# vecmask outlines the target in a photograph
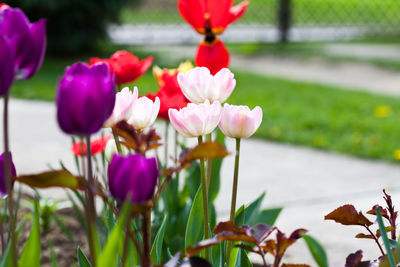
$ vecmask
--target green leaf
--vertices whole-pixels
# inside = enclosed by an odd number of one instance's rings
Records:
[[[265,192],[264,192],[254,201],[247,206],[245,210],[245,215],[244,224],[253,225],[257,224],[258,223],[257,220],[259,212],[260,207],[265,195]]]
[[[79,266],[80,267],[91,267],[91,265],[85,254],[83,252],[79,246],[77,249],[77,255]]]
[[[23,267],[40,267],[41,254],[40,231],[40,226],[39,219],[40,215],[38,205],[38,201],[36,198],[34,202],[35,206],[34,208],[33,223],[30,234],[22,251],[18,264],[18,266]]]
[[[115,266],[117,259],[119,253],[118,252],[119,247],[123,245],[124,238],[120,238],[125,237],[124,230],[127,223],[131,206],[129,203],[125,203],[120,217],[117,223],[114,227],[110,235],[109,236],[104,248],[98,259],[98,267],[104,267]]]
[[[302,237],[305,241],[314,259],[318,265],[320,267],[328,267],[328,262],[327,255],[324,248],[323,247],[318,241],[309,235],[305,234],[301,234]]]
[[[377,206],[376,211],[377,220],[383,241],[385,246],[386,252],[387,253],[386,255],[389,261],[390,266],[392,267],[396,267],[396,265],[392,250],[391,249],[390,243],[388,239],[387,234],[382,218],[382,217],[379,206],[378,208]]]
[[[244,249],[239,249],[238,256],[237,258],[235,267],[251,267],[253,266],[250,261],[246,252]]]
[[[272,208],[268,209],[265,209],[260,212],[257,219],[257,223],[263,223],[272,226],[276,223],[275,222],[279,215],[282,210],[282,208]]]
[[[11,243],[8,243],[6,250],[2,256],[0,264],[0,267],[12,267],[12,261],[10,251],[10,247]],[[24,219],[19,225],[17,229],[16,230],[16,238],[18,241],[18,238],[26,222],[26,219]]]
[[[223,159],[224,158],[219,158],[212,160],[211,174],[209,190],[209,201],[212,202],[217,198],[219,192],[220,186],[220,175]],[[222,145],[225,145],[225,136],[220,129],[216,129],[216,136],[215,141]]]
[[[40,188],[59,187],[68,188],[74,190],[81,189],[85,189],[87,185],[86,180],[82,177],[77,177],[73,175],[67,170],[59,170],[55,171],[49,171],[37,174],[20,176],[16,177],[15,180],[19,182],[35,188]]]
[[[48,242],[48,246],[50,251],[50,255],[51,267],[57,267],[59,266],[56,254],[54,248],[53,242],[49,239]]]
[[[153,243],[153,246],[151,250],[151,258],[153,263],[161,264],[161,256],[164,238],[165,233],[168,219],[168,216],[165,216],[161,225],[157,233]]]
[[[196,244],[203,239],[204,232],[203,223],[204,225],[203,204],[203,200],[201,186],[199,188],[195,196],[194,200],[189,216],[187,223],[185,237],[185,247],[191,246]]]
[[[239,227],[244,224],[245,216],[245,208],[243,204],[236,212],[235,215],[235,225]]]

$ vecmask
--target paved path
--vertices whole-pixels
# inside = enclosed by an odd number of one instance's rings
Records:
[[[361,241],[353,238],[361,229],[354,227],[347,227],[323,220],[323,216],[341,204],[352,203],[364,210],[371,208],[376,202],[382,203],[380,189],[385,188],[392,193],[396,204],[400,199],[400,166],[365,160],[298,147],[251,139],[242,141],[238,203],[248,203],[256,198],[261,192],[268,191],[262,207],[272,207],[281,206],[285,207],[277,222],[277,226],[288,233],[298,227],[303,227],[310,230],[310,234],[317,236],[327,249],[332,266],[343,266],[345,255],[362,247],[367,256],[373,258],[379,256],[372,240]],[[55,121],[55,107],[52,103],[11,100],[10,108],[11,146],[15,163],[20,174],[42,171],[48,169],[47,164],[57,166],[60,159],[70,168],[74,170],[71,152],[69,151],[70,141],[69,137],[60,132]],[[223,164],[221,193],[216,203],[221,218],[228,218],[232,176],[233,156],[229,156]],[[288,251],[287,262],[306,263],[316,267],[302,241]],[[59,190],[46,190],[46,195],[59,196]],[[234,150],[233,140],[228,140],[227,146],[230,151]],[[163,132],[162,125],[157,125],[158,129]]]
[[[396,72],[376,67],[370,64],[364,63],[352,63],[348,62],[336,63],[330,63],[322,60],[312,59],[303,60],[289,57],[267,56],[261,56],[259,55],[251,57],[232,54],[230,68],[232,68],[257,73],[261,75],[285,78],[285,79],[333,85],[339,88],[371,92],[379,94],[400,96],[400,74]],[[348,45],[332,44],[325,47],[325,53],[340,56],[349,56],[349,53],[353,53],[353,56],[359,58],[374,59],[378,58],[384,60],[388,58],[400,60],[400,47],[380,45]],[[161,45],[142,48],[150,51],[155,51],[162,52],[169,57],[175,60],[180,60],[191,59],[196,52],[196,46],[192,45],[168,46]]]

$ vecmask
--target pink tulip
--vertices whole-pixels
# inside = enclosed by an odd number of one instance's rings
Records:
[[[236,80],[234,79],[234,75],[229,69],[225,68],[222,69],[217,73],[213,76],[210,72],[208,68],[204,67],[197,67],[185,73],[179,73],[177,79],[180,86],[183,94],[192,102],[198,104],[202,103],[208,100],[212,103],[215,101],[219,101],[221,103],[225,102],[232,92],[236,84]]]
[[[160,101],[158,97],[156,97],[154,102],[148,98],[143,96],[137,99],[133,106],[131,110],[131,115],[128,121],[128,123],[132,125],[137,130],[141,130],[150,126],[154,123],[156,119],[160,109]]]
[[[261,123],[262,119],[262,109],[258,106],[251,111],[248,106],[242,106],[230,105],[226,103],[222,110],[221,120],[219,126],[222,132],[227,136],[234,138],[247,138],[254,134],[259,127]]]
[[[116,96],[115,104],[112,115],[110,116],[104,124],[104,127],[111,127],[118,122],[122,120],[127,120],[130,118],[132,109],[133,106],[138,97],[138,91],[137,87],[134,87],[134,89],[133,93],[130,91],[128,87],[126,87],[122,89],[122,91],[117,93]]]
[[[179,110],[173,109],[169,109],[169,115],[170,121],[176,130],[184,136],[189,138],[193,137],[197,137],[206,135],[212,132],[217,126],[220,120],[222,107],[219,101],[216,101],[211,104],[207,99],[205,102],[200,104],[189,103],[186,107]]]

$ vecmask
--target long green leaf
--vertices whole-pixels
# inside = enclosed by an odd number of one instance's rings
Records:
[[[245,215],[244,224],[253,225],[260,223],[257,220],[261,204],[265,196],[265,192],[264,192],[255,200],[245,208]]]
[[[151,258],[153,263],[161,264],[161,257],[163,244],[164,238],[165,233],[168,219],[168,216],[165,216],[161,225],[157,233],[153,243],[153,246],[151,250]]]
[[[23,267],[40,267],[41,253],[40,230],[39,215],[38,201],[39,200],[35,199],[35,209],[33,219],[33,223],[30,235],[29,236],[22,251],[18,264],[18,266]]]
[[[6,250],[2,256],[0,264],[0,267],[12,267],[12,261],[10,253],[10,243],[8,243]],[[26,219],[24,219],[19,225],[17,229],[16,230],[16,237],[18,241],[18,239],[23,228],[26,222]]]
[[[302,236],[302,237],[305,241],[314,259],[318,265],[320,267],[328,267],[328,260],[327,255],[324,248],[323,247],[318,241],[309,235],[305,234],[300,235]]]
[[[104,267],[115,266],[118,256],[118,251],[119,247],[123,245],[123,238],[120,238],[125,236],[124,231],[128,218],[131,206],[127,202],[123,208],[122,215],[121,215],[108,238],[108,239],[104,248],[98,259],[98,267]]]
[[[85,254],[83,252],[79,246],[77,249],[77,255],[79,267],[91,267],[91,265]]]
[[[59,267],[59,266],[56,254],[54,248],[53,242],[49,239],[48,242],[48,246],[50,251],[50,255],[51,267]]]
[[[201,185],[199,188],[195,196],[194,200],[189,216],[187,223],[185,237],[185,247],[191,246],[196,244],[203,239],[204,232],[203,225],[204,221],[203,208],[203,203]]]
[[[241,249],[239,249],[238,257],[237,258],[235,267],[252,267],[253,265],[251,263],[245,250]]]
[[[392,267],[396,267],[396,265],[391,247],[388,239],[387,234],[383,221],[379,206],[376,209],[377,220],[381,234],[385,247],[390,266]]]
[[[273,226],[279,215],[282,210],[282,208],[272,208],[268,209],[265,209],[260,212],[258,216],[257,222],[259,223],[263,223],[268,225]]]

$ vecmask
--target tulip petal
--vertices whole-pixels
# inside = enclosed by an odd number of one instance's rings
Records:
[[[215,74],[223,68],[227,68],[229,66],[230,56],[228,51],[224,44],[219,39],[215,39],[217,40],[211,44],[205,43],[207,42],[202,42],[198,47],[196,55],[195,60],[196,65],[200,67],[207,67],[213,75]]]
[[[250,1],[246,0],[230,8],[229,12],[230,14],[230,16],[228,24],[231,24],[242,17],[246,11]]]
[[[14,67],[13,62],[12,51],[6,40],[1,36],[0,37],[0,96],[5,95],[9,90],[14,80]]]

